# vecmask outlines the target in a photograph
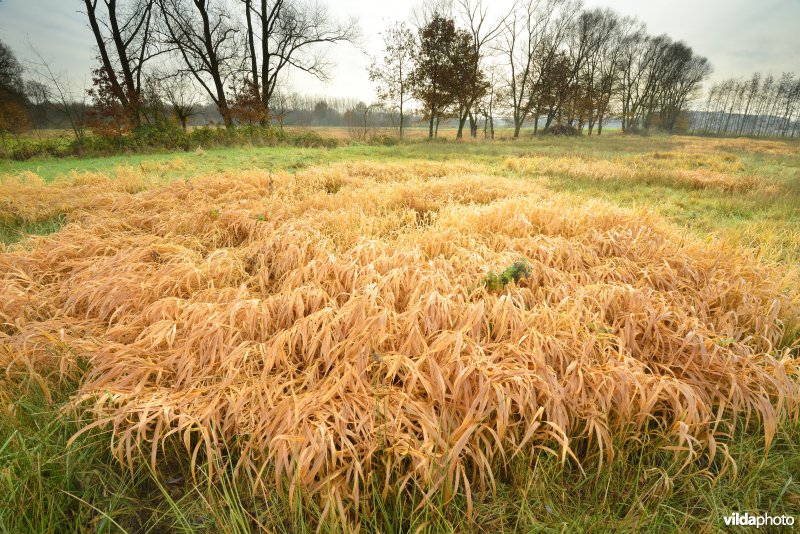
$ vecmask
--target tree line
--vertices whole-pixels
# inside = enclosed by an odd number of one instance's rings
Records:
[[[417,101],[428,123],[429,137],[435,137],[441,119],[456,119],[458,126],[457,137],[461,137],[468,123],[471,135],[476,136],[481,119],[487,132],[492,132],[496,115],[510,117],[517,138],[525,125],[532,122],[534,133],[557,124],[600,134],[609,117],[620,117],[624,131],[655,128],[671,131],[687,127],[684,111],[711,72],[710,63],[682,42],[675,42],[668,35],[649,36],[643,23],[631,17],[624,17],[610,9],[584,9],[577,0],[519,0],[506,12],[493,12],[485,0],[457,0],[425,3],[418,7],[411,22],[401,21],[384,33],[384,55],[372,62],[370,78],[378,84],[378,94],[382,102],[399,113],[402,134],[404,112],[412,100]]]
[[[68,124],[80,140],[86,129],[115,135],[144,126],[176,121],[185,129],[193,120],[216,121],[226,125],[296,124],[365,127],[368,120],[381,127],[394,121],[402,136],[412,117],[424,120],[429,137],[435,137],[443,120],[457,127],[457,137],[477,136],[480,129],[492,138],[498,118],[513,127],[514,138],[529,126],[534,134],[556,127],[600,135],[609,120],[620,121],[624,132],[654,129],[748,135],[797,135],[800,83],[791,73],[779,77],[755,75],[749,80],[727,80],[711,86],[703,111],[694,104],[712,69],[707,59],[696,54],[689,45],[664,35],[650,35],[642,22],[606,8],[585,9],[579,0],[519,0],[504,10],[484,0],[421,0],[409,20],[397,22],[383,32],[383,51],[368,67],[379,100],[375,105],[351,100],[345,106],[325,98],[311,101],[288,90],[285,77],[292,69],[326,81],[332,67],[324,54],[331,44],[359,41],[358,21],[335,16],[324,2],[300,0],[70,0],[81,6],[96,46],[96,64],[90,86],[76,90],[52,70],[40,55],[33,66],[36,80],[23,80],[21,66],[8,48],[0,43],[0,131],[12,131],[49,121]]]
[[[692,128],[696,132],[720,135],[790,137],[800,136],[800,78],[791,73],[785,73],[779,77],[755,73],[748,79],[727,79],[714,84],[710,87],[705,104],[701,112],[695,113]]]
[[[91,102],[85,110],[87,123],[94,129],[121,131],[163,121],[166,113],[175,116],[184,127],[206,98],[213,103],[224,126],[231,127],[236,122],[266,125],[285,97],[280,88],[289,70],[301,71],[322,80],[327,79],[330,65],[324,58],[325,45],[355,41],[359,36],[355,19],[337,21],[324,2],[297,0],[79,0],[96,45],[97,63],[92,73],[92,85],[85,92]],[[84,95],[67,92],[68,84],[42,60],[40,77],[46,80],[41,98],[45,100],[59,100],[59,95],[85,101]],[[5,78],[19,97],[16,111],[35,100],[19,88],[15,77]],[[3,82],[3,100],[10,100]]]

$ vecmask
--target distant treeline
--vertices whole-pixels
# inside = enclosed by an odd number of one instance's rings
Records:
[[[800,78],[792,73],[785,73],[779,77],[755,73],[748,79],[728,79],[711,86],[703,111],[695,113],[692,122],[692,130],[696,132],[720,135],[786,137],[795,137],[800,135]]]
[[[707,60],[695,54],[690,46],[664,35],[650,35],[641,22],[608,9],[585,9],[578,0],[521,0],[504,9],[483,0],[422,0],[414,9],[412,20],[386,28],[383,55],[375,58],[368,74],[376,85],[380,103],[305,101],[285,85],[292,70],[327,80],[331,65],[325,58],[326,48],[338,43],[357,42],[362,34],[356,19],[343,17],[322,1],[283,0],[275,3],[250,0],[118,0],[114,2],[83,1],[83,11],[96,45],[97,61],[90,88],[71,88],[41,56],[32,81],[20,84],[15,114],[0,125],[0,129],[11,132],[55,120],[70,126],[79,142],[89,128],[96,135],[119,136],[132,131],[172,122],[184,127],[214,120],[227,126],[312,125],[344,126],[363,133],[370,125],[390,125],[395,112],[400,131],[413,114],[428,121],[430,137],[435,136],[442,121],[456,121],[460,138],[468,123],[470,134],[476,137],[480,123],[491,133],[497,118],[509,118],[516,137],[526,125],[547,131],[553,124],[600,134],[605,121],[619,117],[625,131],[658,128],[670,131],[683,128],[682,114],[711,70]],[[210,101],[217,112],[210,114],[205,103]]]
[[[286,96],[284,105],[279,116],[272,116],[272,122],[278,126],[304,126],[363,128],[365,121],[368,129],[397,127],[397,114],[375,105],[369,106],[361,100],[323,96],[290,94]],[[38,129],[70,129],[70,123],[62,107],[52,101],[25,104],[30,120],[26,127]],[[187,119],[187,125],[192,127],[222,125],[222,117],[214,103],[200,104]],[[70,107],[71,114],[86,113],[92,106],[73,103]],[[162,104],[161,108],[164,114],[163,120],[170,120],[170,109]],[[419,122],[420,117],[413,117],[412,120]],[[151,116],[153,110],[148,110],[146,115]]]

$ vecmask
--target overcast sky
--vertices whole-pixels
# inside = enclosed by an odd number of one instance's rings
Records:
[[[755,71],[778,73],[785,71],[800,72],[800,0],[585,0],[586,6],[608,6],[625,15],[635,15],[646,24],[651,34],[667,33],[677,40],[684,40],[699,54],[706,56],[714,66],[714,79],[751,74]],[[0,0],[0,39],[9,44],[21,60],[30,59],[29,39],[59,71],[67,72],[79,84],[89,80],[95,54],[92,36],[80,11],[82,2],[78,0]],[[290,81],[293,90],[307,94],[322,94],[341,97],[354,97],[369,101],[374,100],[374,92],[366,74],[371,55],[379,54],[381,47],[380,31],[393,21],[408,19],[416,0],[328,0],[331,14],[359,17],[363,37],[360,49],[347,44],[332,46],[327,57],[335,64],[329,82],[324,84],[304,76],[294,75]],[[500,9],[511,0],[490,0],[490,6]]]

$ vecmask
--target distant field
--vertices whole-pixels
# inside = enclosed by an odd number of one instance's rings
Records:
[[[240,148],[86,159],[69,158],[0,163],[0,369],[0,501],[0,530],[12,532],[67,531],[133,532],[364,531],[370,532],[717,531],[732,511],[800,515],[800,291],[800,142],[607,134],[600,137],[478,140],[425,142],[420,128],[397,146],[350,144],[336,148]]]

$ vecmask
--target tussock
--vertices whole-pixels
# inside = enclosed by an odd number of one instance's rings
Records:
[[[542,191],[529,180],[497,179],[458,166],[410,163],[399,165],[351,164],[304,170],[295,175],[254,171],[173,183],[134,195],[105,193],[106,181],[80,187],[87,198],[103,198],[61,231],[0,254],[0,361],[10,381],[17,373],[76,372],[77,358],[86,358],[89,366],[73,404],[113,431],[112,448],[122,462],[134,463],[142,446],[156,467],[168,439],[181,442],[193,459],[224,456],[226,444],[236,442],[241,453],[236,472],[249,472],[260,486],[287,481],[319,495],[335,511],[344,502],[355,502],[377,482],[384,491],[413,485],[452,492],[493,486],[494,476],[513,455],[546,449],[563,458],[609,460],[617,443],[647,434],[663,435],[689,462],[703,455],[727,463],[723,438],[738,417],[760,422],[768,444],[782,418],[798,416],[798,366],[784,338],[798,323],[797,297],[783,293],[775,272],[721,243],[693,241],[650,213],[623,211],[598,202],[578,207],[572,198]],[[524,258],[528,275],[494,290],[481,283],[490,271],[499,272]],[[32,192],[53,196],[48,187],[28,183],[17,210],[41,210]]]

